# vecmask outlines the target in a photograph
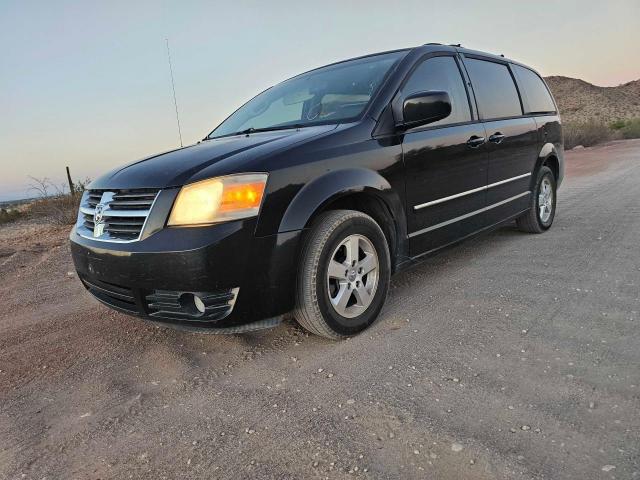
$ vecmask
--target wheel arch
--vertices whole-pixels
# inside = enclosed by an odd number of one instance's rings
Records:
[[[284,214],[279,228],[280,232],[303,229],[307,229],[319,214],[328,210],[343,209],[358,210],[370,216],[379,224],[388,241],[393,270],[398,259],[403,258],[406,254],[406,217],[400,197],[387,180],[375,171],[362,168],[350,168],[330,172],[316,179],[303,187],[294,198]]]
[[[556,179],[557,187],[559,187],[563,179],[564,173],[564,169],[563,152],[557,149],[553,143],[548,142],[543,145],[538,155],[532,177],[532,187],[536,174],[540,168],[545,165],[551,169]]]

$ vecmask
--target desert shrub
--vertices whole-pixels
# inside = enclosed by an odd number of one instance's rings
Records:
[[[0,208],[0,224],[8,223],[18,219],[22,216],[22,212],[16,209],[8,210],[4,208]]]
[[[57,225],[71,225],[75,223],[77,217],[81,194],[77,193],[71,194],[64,193],[57,195],[42,198],[36,201],[31,205],[28,213],[31,218],[43,218]]]
[[[626,123],[625,120],[621,119],[619,119],[614,121],[609,125],[611,129],[615,130],[619,130],[624,127]]]
[[[60,187],[54,184],[46,178],[42,179],[31,177],[31,190],[36,193],[39,199],[32,203],[28,211],[29,218],[42,218],[56,225],[70,225],[75,223],[82,194],[81,190],[74,185],[74,191],[70,193],[65,192],[64,187]]]
[[[565,149],[570,149],[580,145],[587,147],[615,139],[621,137],[618,133],[603,123],[592,120],[587,122],[577,123],[567,122],[563,124],[563,128]]]
[[[640,118],[625,120],[623,126],[618,129],[622,137],[626,139],[640,138]]]

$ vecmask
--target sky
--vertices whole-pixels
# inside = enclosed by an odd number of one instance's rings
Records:
[[[58,1],[0,0],[0,201],[29,196],[29,176],[48,179],[57,184],[65,183],[65,166],[69,166],[75,180],[94,178],[115,167],[179,145],[165,40],[169,38],[183,141],[185,145],[198,141],[241,104],[264,89],[295,74],[339,60],[375,52],[419,45],[429,42],[460,43],[466,47],[504,55],[530,65],[545,75],[562,75],[580,78],[597,85],[612,86],[640,78],[640,0],[568,0],[527,2],[515,0],[431,1],[325,0],[321,2],[288,1],[255,2],[245,1]]]

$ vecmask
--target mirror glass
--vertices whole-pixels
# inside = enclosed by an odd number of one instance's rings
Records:
[[[448,93],[444,91],[428,91],[426,92],[420,92],[411,95],[405,99],[403,106],[403,124],[408,127],[418,126],[434,122],[445,118],[451,114],[451,103]]]

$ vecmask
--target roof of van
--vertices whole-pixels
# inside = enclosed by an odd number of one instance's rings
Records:
[[[480,55],[486,57],[492,58],[500,61],[504,61],[514,63],[520,63],[508,58],[501,54],[495,54],[487,52],[466,48],[459,44],[452,44],[448,45],[437,43],[428,43],[414,48],[431,47],[427,49],[431,49],[440,51],[444,50],[455,51],[463,54],[476,55]]]
[[[427,51],[431,50],[436,51],[454,51],[462,54],[477,55],[493,59],[498,61],[511,63],[525,67],[532,70],[533,68],[523,63],[504,56],[501,54],[497,54],[466,48],[458,44],[449,45],[437,43],[429,43],[413,48],[418,49],[423,49]]]
[[[422,50],[426,52],[431,51],[443,51],[458,52],[464,54],[475,55],[479,55],[504,62],[508,62],[521,65],[526,66],[520,62],[507,58],[501,54],[494,54],[487,52],[466,48],[459,44],[445,44],[432,42],[417,46],[372,53],[361,56],[351,58],[332,63],[318,68],[321,68],[338,64],[348,61],[356,60],[374,56],[388,54],[398,52],[407,52],[415,50]]]
[[[345,59],[335,62],[317,67],[311,70],[302,73],[296,76],[311,72],[315,70],[340,64],[345,62],[367,58],[375,56],[400,52],[409,52],[422,50],[425,54],[431,51],[440,51],[457,52],[463,54],[484,56],[490,58],[503,62],[507,62],[522,66],[532,70],[532,68],[520,62],[504,57],[504,55],[498,55],[482,51],[470,49],[463,47],[459,44],[443,44],[434,42],[417,46],[391,50],[372,53],[356,57]]]

